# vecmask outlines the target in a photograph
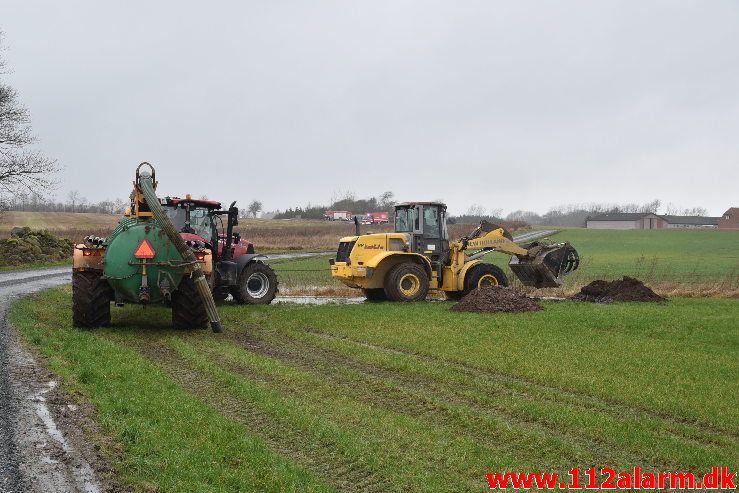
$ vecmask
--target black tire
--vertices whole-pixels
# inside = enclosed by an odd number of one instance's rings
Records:
[[[425,299],[428,293],[429,281],[428,275],[423,266],[409,262],[405,262],[392,267],[389,271],[384,280],[385,292],[388,298],[393,301],[408,302],[421,301]]]
[[[277,277],[273,269],[268,265],[262,262],[256,261],[252,261],[246,265],[239,275],[237,287],[232,292],[235,302],[242,304],[270,304],[275,297],[278,284]]]
[[[208,328],[209,321],[205,307],[195,285],[194,279],[188,276],[183,278],[178,287],[171,295],[172,319],[172,324],[175,329],[179,330]]]
[[[387,296],[385,292],[384,288],[372,288],[370,289],[361,289],[362,293],[368,301],[387,301]]]
[[[467,294],[476,288],[483,286],[491,286],[498,285],[503,287],[508,286],[508,282],[507,277],[501,268],[495,265],[486,263],[479,263],[471,268],[467,273],[465,277],[463,296]]]
[[[110,305],[113,295],[113,291],[109,284],[102,277],[102,273],[98,271],[81,271],[72,273],[72,300],[73,322],[74,327],[83,328],[101,327],[110,325],[111,318]]]

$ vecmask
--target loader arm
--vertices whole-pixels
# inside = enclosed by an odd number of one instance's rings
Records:
[[[505,230],[501,227],[475,238],[467,239],[463,239],[459,242],[460,250],[474,249],[478,250],[489,251],[495,250],[510,255],[527,256],[529,252],[505,236]]]
[[[578,268],[579,264],[579,256],[574,248],[568,243],[549,244],[542,242],[534,242],[527,244],[525,248],[512,241],[512,236],[503,228],[483,221],[478,228],[470,235],[450,244],[453,259],[462,264],[466,264],[482,257],[492,251],[498,251],[511,256],[509,263],[511,270],[524,285],[540,288],[545,287],[557,287],[561,285],[564,277]],[[479,250],[469,255],[463,252],[468,249]]]

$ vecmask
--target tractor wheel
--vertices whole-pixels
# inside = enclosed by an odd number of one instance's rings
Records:
[[[363,289],[361,290],[364,297],[369,301],[387,301],[387,296],[385,292],[384,288],[373,288],[371,289]]]
[[[232,292],[235,302],[243,304],[267,304],[271,303],[277,292],[278,281],[274,270],[268,265],[262,262],[255,261],[248,263],[239,275],[237,287]]]
[[[490,286],[508,286],[508,281],[506,276],[502,269],[495,265],[486,263],[479,263],[471,268],[467,273],[465,277],[465,288],[463,294],[464,295],[479,287]]]
[[[423,266],[414,263],[404,262],[391,268],[385,278],[384,285],[388,299],[395,301],[409,302],[416,301],[421,301],[425,299],[428,292],[429,282],[428,275]]]
[[[183,278],[178,287],[171,295],[172,319],[172,324],[174,328],[179,330],[188,329],[201,329],[208,328],[209,321],[205,307],[195,285],[194,281],[191,277],[187,276]]]
[[[97,271],[81,271],[72,273],[72,299],[73,323],[74,327],[83,328],[101,327],[110,325],[111,318],[110,309],[110,304],[112,297],[112,290],[109,284],[102,277],[102,273]]]

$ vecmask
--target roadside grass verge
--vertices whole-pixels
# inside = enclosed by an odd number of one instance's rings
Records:
[[[50,267],[70,266],[70,270],[72,264],[71,259],[70,261],[58,262],[44,262],[32,263],[24,264],[16,266],[0,266],[0,271],[6,271],[17,270],[30,269]]]
[[[125,481],[141,489],[195,491],[327,490],[364,491],[479,491],[486,488],[485,473],[503,471],[566,471],[573,467],[612,467],[623,470],[707,472],[714,465],[735,469],[739,463],[739,367],[738,300],[677,299],[663,305],[627,303],[609,305],[545,302],[546,311],[517,314],[462,314],[449,311],[450,302],[310,306],[220,306],[226,334],[169,330],[169,311],[158,306],[113,308],[113,328],[78,331],[70,327],[69,286],[36,294],[13,305],[10,316],[14,325],[49,358],[50,367],[65,378],[64,390],[80,390],[96,405],[100,421],[125,450],[118,468]]]

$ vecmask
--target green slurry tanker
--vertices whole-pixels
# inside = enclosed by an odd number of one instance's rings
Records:
[[[140,163],[136,172],[130,207],[109,238],[86,237],[83,244],[75,245],[73,268],[73,322],[76,327],[109,326],[111,318],[110,305],[163,303],[171,306],[173,327],[181,329],[211,327],[215,333],[222,330],[214,299],[225,299],[230,293],[237,303],[266,304],[273,300],[277,291],[276,273],[254,251],[253,246],[232,230],[237,223],[238,211],[234,203],[225,211],[218,202],[173,197],[157,198],[155,169],[149,163]],[[227,216],[225,231],[217,231],[221,216]]]

